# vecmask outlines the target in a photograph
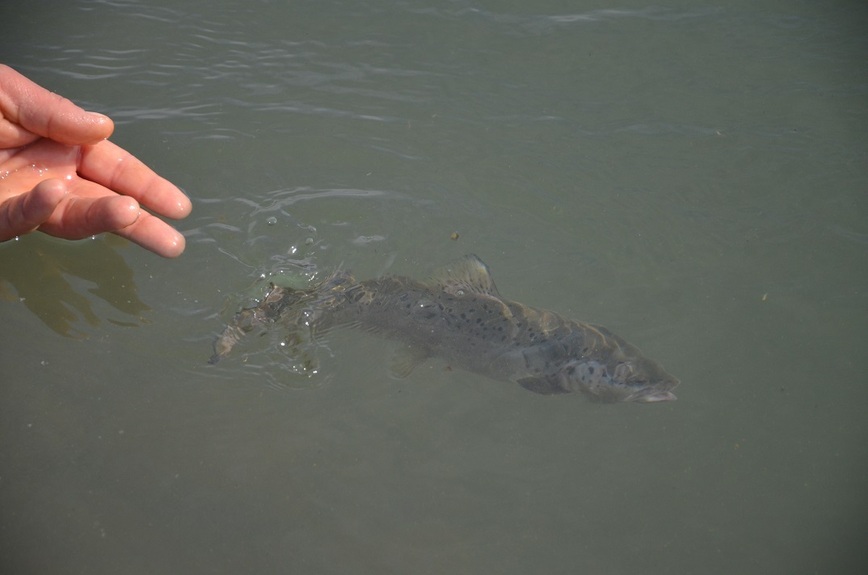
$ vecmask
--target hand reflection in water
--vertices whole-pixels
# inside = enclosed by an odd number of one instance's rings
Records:
[[[184,237],[172,227],[142,208],[170,218],[184,218],[192,211],[190,201],[177,187],[159,176],[128,152],[107,140],[114,128],[112,121],[104,115],[87,112],[66,99],[39,86],[7,66],[0,64],[0,242],[36,230],[65,239],[78,239],[110,231],[164,257],[176,257],[184,251]]]
[[[133,273],[122,258],[109,244],[108,238],[66,244],[51,239],[35,236],[20,240],[28,244],[25,251],[11,245],[0,245],[0,298],[19,300],[51,329],[61,335],[78,338],[87,335],[80,322],[94,326],[99,323],[99,317],[112,313],[103,311],[97,314],[92,307],[93,298],[88,296],[88,292],[103,300],[127,317],[107,320],[118,325],[139,325],[145,321],[140,315],[150,309],[139,299],[133,280]],[[91,284],[82,288],[82,283]]]

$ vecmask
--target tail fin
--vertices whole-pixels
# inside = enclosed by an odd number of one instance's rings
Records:
[[[277,322],[294,330],[303,328],[313,330],[323,313],[340,305],[343,294],[355,281],[348,272],[338,271],[322,282],[309,289],[301,289],[285,288],[271,284],[268,292],[257,306],[241,310],[215,341],[214,352],[209,361],[210,364],[215,364],[230,353],[233,347],[250,332],[258,328],[264,328]]]
[[[255,307],[244,309],[237,313],[232,323],[227,326],[215,342],[214,347],[214,353],[208,362],[214,364],[228,355],[233,347],[246,335],[258,327],[262,327],[274,322],[281,317],[284,311],[294,303],[303,299],[304,291],[285,288],[271,284],[269,290],[259,304]]]

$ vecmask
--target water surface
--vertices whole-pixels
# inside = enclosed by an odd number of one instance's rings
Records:
[[[37,234],[0,245],[0,302],[5,328],[0,335],[0,566],[4,572],[511,573],[862,573],[866,558],[866,324],[868,265],[866,14],[852,3],[754,2],[655,5],[646,3],[413,1],[181,2],[69,1],[49,11],[34,3],[0,7],[2,59],[44,85],[116,120],[115,140],[186,190],[195,212],[179,225],[189,243],[183,258],[167,262],[113,237],[66,244]],[[403,380],[389,378],[390,343],[352,331],[334,331],[321,343],[321,372],[309,379],[295,374],[276,334],[266,334],[217,367],[207,365],[213,339],[238,308],[260,295],[270,277],[306,281],[343,265],[360,278],[392,273],[420,277],[467,252],[487,262],[504,297],[610,327],[682,379],[677,402],[657,405],[595,405],[578,396],[543,397],[431,361]]]

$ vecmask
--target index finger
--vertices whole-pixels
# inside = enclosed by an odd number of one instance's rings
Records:
[[[104,115],[86,111],[67,99],[40,86],[8,66],[0,64],[0,141],[4,147],[18,147],[34,140],[34,135],[48,138],[69,145],[77,145],[95,143],[110,136],[114,128],[111,119]]]
[[[156,173],[130,153],[111,142],[106,140],[90,146],[82,146],[78,172],[80,176],[103,186],[119,194],[130,196],[151,211],[170,218],[179,219],[188,216],[192,208],[189,198],[176,186]]]

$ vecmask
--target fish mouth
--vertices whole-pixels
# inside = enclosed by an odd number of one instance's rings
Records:
[[[643,403],[652,403],[677,400],[677,397],[670,391],[666,390],[644,389],[629,396],[623,401]]]

